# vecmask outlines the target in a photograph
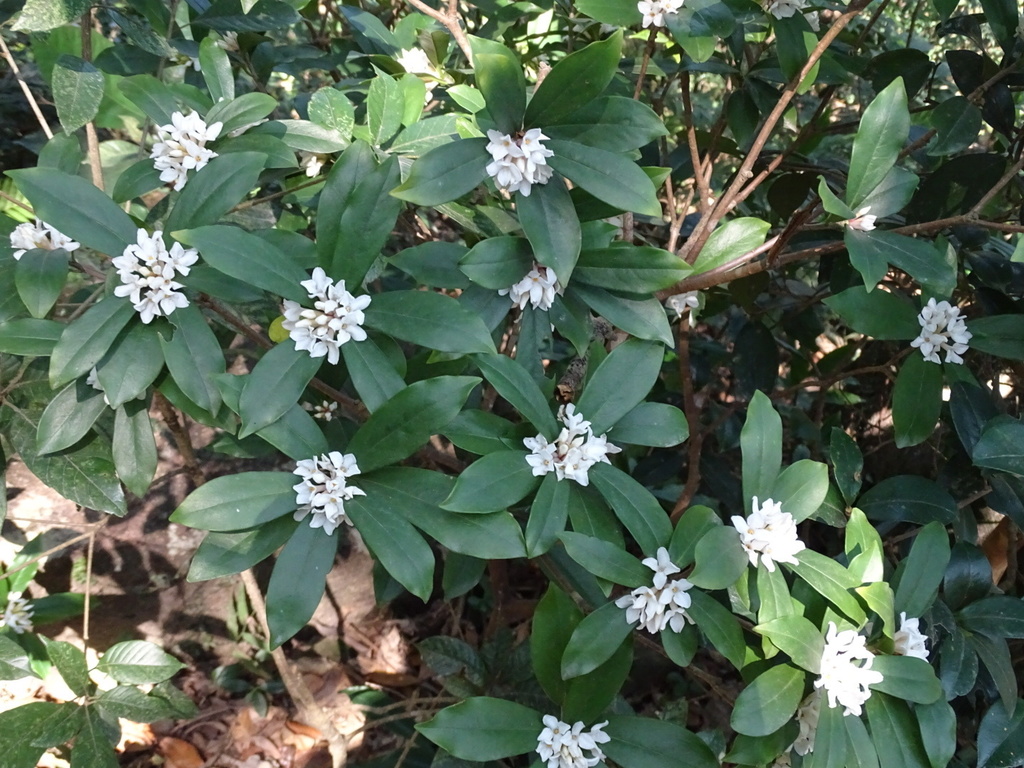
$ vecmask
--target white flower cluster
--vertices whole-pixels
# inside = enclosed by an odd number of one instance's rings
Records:
[[[668,577],[680,572],[680,568],[671,562],[668,551],[665,547],[659,547],[655,558],[645,558],[642,563],[654,571],[653,587],[641,586],[616,600],[616,606],[626,609],[626,623],[640,622],[640,627],[653,634],[663,631],[667,627],[678,633],[684,628],[687,622],[693,623],[693,619],[686,612],[692,601],[689,591],[694,585],[684,578],[669,581]]]
[[[418,48],[402,49],[395,60],[408,73],[425,76],[431,80],[440,83],[444,77],[439,69],[430,60],[425,51]],[[429,104],[433,97],[434,84],[427,81],[424,99],[424,105]]]
[[[699,291],[695,290],[669,296],[665,301],[665,306],[674,312],[677,319],[681,319],[688,312],[692,314],[699,308],[700,302],[700,296]]]
[[[530,195],[533,184],[547,184],[554,171],[546,164],[546,159],[554,154],[552,150],[545,147],[542,142],[549,138],[543,134],[539,128],[527,130],[519,139],[492,129],[487,132],[489,142],[486,148],[492,157],[492,162],[486,166],[487,173],[494,178],[498,188],[510,193],[520,191],[525,197]]]
[[[545,715],[542,720],[545,727],[539,735],[536,751],[547,768],[592,768],[603,762],[605,757],[598,744],[610,742],[610,737],[601,730],[607,725],[607,721],[597,724],[587,731],[583,732],[584,722],[578,721],[571,726],[551,715]]]
[[[314,301],[314,309],[304,308],[296,302],[288,300],[283,301],[284,320],[281,326],[288,331],[296,349],[308,351],[311,357],[322,357],[326,355],[330,364],[338,364],[341,345],[351,340],[362,341],[368,337],[362,327],[365,318],[363,311],[372,301],[369,295],[355,296],[346,290],[345,280],[336,283],[318,266],[313,272],[312,279],[300,282]]]
[[[151,237],[145,229],[138,229],[136,243],[128,246],[121,255],[111,260],[123,285],[115,287],[114,294],[120,297],[128,296],[143,323],[149,324],[155,317],[170,314],[176,309],[188,306],[188,299],[180,291],[184,286],[175,280],[176,275],[188,275],[191,267],[198,259],[198,252],[194,249],[186,249],[179,243],[173,243],[169,251],[165,244],[162,231],[155,231]]]
[[[26,632],[31,632],[33,628],[32,618],[34,611],[28,599],[22,597],[21,592],[11,592],[8,596],[7,606],[0,616],[0,628],[8,628],[18,635]]]
[[[28,250],[38,249],[43,250],[51,250],[62,249],[69,253],[79,248],[80,244],[50,225],[37,218],[34,223],[26,222],[18,225],[10,234],[11,247],[15,249],[12,254],[15,260],[19,260]]]
[[[314,513],[309,523],[312,528],[323,528],[328,535],[332,534],[341,523],[352,525],[344,510],[344,502],[350,500],[356,495],[365,496],[365,491],[347,483],[347,478],[361,474],[354,455],[332,451],[317,457],[299,461],[293,473],[301,477],[302,481],[292,487],[297,493],[296,501],[300,508],[294,514],[294,520],[302,521],[310,512]]]
[[[546,311],[552,306],[556,294],[562,293],[562,289],[553,270],[535,262],[532,268],[523,279],[507,289],[498,290],[499,295],[508,295],[513,305],[523,310],[529,302],[534,308]]]
[[[781,503],[769,499],[759,506],[757,497],[753,497],[752,514],[746,518],[736,515],[731,518],[733,526],[739,531],[743,547],[747,553],[751,563],[756,567],[759,555],[768,572],[775,572],[775,563],[782,562],[796,564],[795,555],[805,549],[805,545],[798,537],[795,520],[791,514],[781,511]]]
[[[898,655],[914,657],[927,661],[929,657],[929,652],[927,648],[927,638],[920,630],[919,625],[920,619],[916,618],[908,619],[905,612],[900,612],[900,627],[894,636],[894,652]]]
[[[960,317],[960,308],[952,306],[948,301],[937,302],[932,297],[918,315],[918,322],[923,327],[918,337],[911,342],[911,346],[920,349],[926,361],[940,364],[939,351],[946,351],[946,363],[963,364],[962,354],[968,350],[972,334],[968,331],[964,318]]]
[[[307,403],[302,403],[302,408],[312,414],[313,418],[327,422],[332,421],[338,408],[338,403],[335,401],[329,401],[325,400],[315,405]]]
[[[299,151],[300,167],[305,169],[305,175],[310,178],[314,178],[320,175],[323,167],[329,156],[325,154],[321,154],[305,151]]]
[[[789,18],[801,11],[814,32],[818,32],[820,24],[817,12],[809,12],[803,13],[807,5],[806,0],[768,0],[765,10],[777,19]]]
[[[805,698],[797,710],[796,717],[799,728],[799,733],[791,748],[799,754],[804,756],[813,751],[817,727],[819,722],[821,703],[822,699],[820,690],[816,689]]]
[[[643,19],[642,25],[644,29],[651,26],[658,27],[663,27],[665,24],[665,15],[677,13],[683,4],[683,0],[640,0],[637,4],[637,8],[642,15]]]
[[[150,158],[154,160],[154,167],[161,172],[160,180],[170,184],[174,190],[181,190],[186,183],[188,171],[201,169],[218,154],[207,148],[206,143],[214,140],[219,136],[223,123],[217,122],[208,126],[197,112],[191,112],[186,116],[179,112],[173,112],[171,123],[157,128],[160,139],[153,147]]]
[[[863,703],[871,696],[870,685],[880,683],[884,678],[881,672],[871,669],[874,654],[866,648],[866,639],[855,630],[838,631],[836,624],[830,620],[820,666],[820,676],[814,683],[815,688],[823,688],[828,697],[829,706],[833,708],[840,706],[844,707],[844,715],[861,716]]]
[[[589,421],[584,420],[582,414],[575,413],[575,405],[570,403],[559,408],[558,417],[564,425],[555,442],[549,444],[542,434],[522,441],[531,452],[526,458],[534,476],[543,476],[554,470],[559,481],[569,478],[584,486],[589,485],[589,469],[601,461],[610,464],[607,455],[621,452],[620,448],[608,442],[605,433],[598,437],[594,435]]]
[[[851,229],[859,231],[873,231],[876,227],[877,216],[869,213],[871,206],[867,206],[860,209],[855,213],[855,217],[846,221],[846,225]]]

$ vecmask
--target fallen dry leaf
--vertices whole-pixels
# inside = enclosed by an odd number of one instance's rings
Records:
[[[160,754],[167,760],[163,768],[203,768],[204,760],[196,748],[187,741],[171,737],[160,738],[159,745]]]

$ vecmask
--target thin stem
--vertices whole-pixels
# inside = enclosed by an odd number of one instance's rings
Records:
[[[689,430],[686,483],[671,513],[672,522],[676,523],[692,500],[700,485],[700,457],[704,434],[700,422],[700,410],[696,403],[690,363],[689,346],[690,312],[680,320],[677,332],[677,346],[678,368],[682,384],[684,410]]]
[[[48,139],[53,139],[53,133],[44,117],[36,99],[22,76],[19,68],[3,38],[0,34],[0,50],[15,76],[34,114],[41,129]]]
[[[93,184],[100,189],[104,188],[102,164],[97,133],[93,122],[89,121],[85,126],[87,150],[87,155]],[[91,62],[92,56],[93,11],[90,7],[83,14],[80,21],[81,29],[81,36],[82,58],[87,62]]]
[[[711,205],[711,195],[708,178],[705,173],[697,142],[690,90],[690,75],[688,71],[683,71],[680,81],[688,146],[694,171],[694,177],[698,194],[698,207],[702,215],[706,215]]]
[[[310,181],[301,183],[293,187],[287,188],[260,198],[244,201],[233,207],[230,212],[234,212],[247,209],[256,205],[286,196],[291,193],[317,185],[325,183],[325,179],[319,177]]]
[[[633,99],[638,100],[641,95],[650,59],[653,53],[656,42],[657,32],[657,27],[652,27],[644,50],[637,82],[634,90]]]
[[[35,216],[34,210],[29,206],[4,192],[0,191],[0,198],[4,199],[28,212],[31,215]]]
[[[422,13],[436,20],[448,29],[469,63],[472,64],[472,50],[467,36],[460,23],[461,19],[458,12],[458,0],[448,0],[447,11],[443,12],[433,8],[420,0],[407,0],[411,5]]]

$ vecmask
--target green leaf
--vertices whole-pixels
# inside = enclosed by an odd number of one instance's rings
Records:
[[[206,123],[222,122],[221,136],[227,136],[230,132],[259,121],[271,114],[277,106],[277,100],[269,94],[254,92],[242,95],[230,101],[216,103],[209,111],[206,116]]]
[[[410,275],[420,284],[440,288],[465,289],[470,283],[459,269],[459,262],[470,250],[462,244],[437,241],[429,241],[413,247],[405,249],[390,257],[390,263]],[[480,242],[490,242],[496,238],[489,238]]]
[[[13,29],[31,32],[45,32],[78,19],[90,6],[89,0],[26,0],[21,10]]]
[[[211,6],[204,3],[207,7],[201,14],[193,18],[193,22],[222,33],[229,31],[250,32],[262,32],[269,29],[277,29],[297,24],[300,18],[292,4],[278,0],[247,0],[243,3],[238,2],[216,3]]]
[[[1014,708],[1017,688],[1015,671],[1007,640],[1000,638],[994,638],[979,634],[966,633],[967,642],[974,650],[977,657],[982,663],[994,682],[1003,705],[1009,709]]]
[[[786,582],[785,576],[779,568],[769,572],[763,563],[759,563],[756,572],[756,585],[760,605],[758,609],[757,618],[760,623],[764,624],[776,619],[792,615],[797,611]]]
[[[849,569],[854,578],[861,583],[870,582],[879,582],[884,580],[884,569],[883,544],[879,534],[867,519],[862,510],[855,508],[850,511],[845,531],[844,552],[849,562]]]
[[[214,413],[220,408],[221,396],[213,377],[225,372],[224,354],[216,337],[207,324],[200,310],[193,304],[174,311],[169,319],[176,328],[173,337],[168,341],[161,336],[160,341],[164,359],[171,376],[182,392],[202,409]]]
[[[458,118],[454,115],[449,114],[424,119],[414,123],[397,135],[390,145],[389,152],[410,155],[420,155],[432,149],[458,140]]]
[[[105,79],[103,74],[92,63],[75,56],[64,54],[58,59],[53,68],[51,78],[52,91],[59,119],[66,134],[70,135],[95,118],[103,98]]]
[[[410,522],[395,510],[382,505],[367,492],[367,497],[358,496],[348,503],[346,510],[371,551],[392,577],[424,602],[428,601],[433,588],[434,556],[428,544]]]
[[[741,628],[733,614],[713,598],[698,590],[690,590],[691,602],[688,612],[700,629],[717,651],[739,670],[744,666],[746,647]]]
[[[663,305],[654,297],[639,298],[632,295],[618,294],[595,287],[578,284],[573,286],[572,292],[597,313],[622,330],[638,338],[661,342],[669,346],[674,346],[674,339]]]
[[[793,716],[803,697],[806,673],[788,664],[780,664],[769,669],[753,680],[737,697],[730,720],[730,725],[736,732],[753,737],[766,736],[783,727]]]
[[[489,332],[479,316],[462,307],[455,299],[438,293],[423,291],[391,291],[375,296],[365,312],[365,325],[400,339],[439,351],[466,354],[475,352],[494,353],[495,349]]]
[[[104,653],[97,666],[99,670],[109,675],[120,683],[135,685],[151,683],[158,683],[168,680],[186,666],[152,643],[143,641],[128,641],[115,644]]]
[[[768,500],[780,474],[782,447],[782,423],[770,400],[764,393],[757,391],[752,398],[740,437],[742,457],[742,477],[744,510],[750,508],[751,499]]]
[[[863,494],[857,503],[870,519],[881,521],[901,521],[925,525],[933,521],[945,524],[953,523],[958,514],[956,502],[949,493],[933,481],[918,476],[900,475],[885,479]]]
[[[474,356],[474,361],[488,383],[542,434],[554,437],[558,430],[558,426],[551,412],[547,399],[534,381],[522,366],[506,356],[494,354]]]
[[[50,355],[57,341],[67,326],[54,321],[39,319],[17,319],[0,324],[0,353],[10,354],[29,357]]]
[[[864,232],[847,228],[843,241],[848,248],[853,265],[861,273],[868,288],[872,290],[884,277],[890,264],[904,271],[918,282],[930,293],[940,296],[949,296],[956,284],[956,265],[940,258],[934,243],[880,230]],[[878,318],[871,318],[869,322],[878,323]]]
[[[581,252],[575,273],[576,280],[605,288],[640,294],[651,293],[670,287],[691,273],[693,269],[672,252],[656,248],[636,246],[620,246]]]
[[[809,768],[842,768],[847,765],[848,740],[845,722],[847,718],[839,707],[832,707],[822,704],[814,742],[814,750],[804,758]]]
[[[977,737],[978,759],[977,763],[980,768],[1014,768],[1020,764],[1020,758],[1024,750],[1024,707],[1019,699],[1013,713],[1008,712],[1002,702],[997,701],[987,711],[980,724]],[[924,738],[926,749],[931,737],[931,733],[928,738]],[[953,725],[955,735],[955,719]]]
[[[936,137],[928,146],[926,151],[929,156],[943,156],[955,154],[967,148],[976,141],[982,126],[982,112],[964,96],[954,96],[940,103],[931,113],[929,117],[932,126],[936,131]]]
[[[165,84],[151,75],[141,74],[123,78],[117,81],[117,87],[129,101],[137,107],[158,126],[172,124],[172,114],[179,110],[174,92]],[[207,124],[214,122],[208,115]]]
[[[919,722],[923,743],[932,768],[944,768],[949,765],[957,749],[956,715],[953,709],[943,698],[931,704],[915,706],[915,713]],[[978,765],[984,765],[980,759]]]
[[[689,437],[689,429],[685,414],[674,406],[662,403],[642,402],[617,421],[611,433],[611,439],[617,444],[622,443],[647,446],[669,448],[681,444]]]
[[[392,76],[374,67],[377,76],[371,81],[367,97],[367,117],[371,145],[378,146],[384,144],[396,134],[401,127],[404,104],[402,88]]]
[[[281,343],[265,353],[246,379],[239,402],[239,414],[243,422],[238,437],[243,438],[252,434],[275,422],[293,407],[310,381],[316,374],[323,361],[320,357],[311,357],[305,350],[297,350],[289,343]]]
[[[533,267],[533,250],[528,240],[518,237],[505,236],[483,239],[461,257],[458,268],[474,283],[491,290],[507,290],[513,285],[523,279]]]
[[[120,256],[125,248],[136,242],[137,228],[129,216],[102,191],[83,178],[66,174],[50,168],[31,168],[7,172],[30,202],[37,216],[84,246],[112,256]]]
[[[0,680],[13,680],[37,675],[31,668],[27,652],[17,643],[5,635],[0,635]]]
[[[763,244],[770,227],[768,223],[754,217],[742,217],[730,220],[713,232],[701,250],[693,266],[694,275],[705,272],[722,266],[731,261],[739,258]]]
[[[1019,441],[1024,433],[1024,424],[1010,417],[999,417],[991,420],[986,424],[972,452],[973,461],[978,466],[1007,472],[1018,475],[1024,474],[1024,452]]]
[[[152,159],[146,158],[131,165],[118,176],[113,188],[112,197],[116,203],[124,203],[161,187],[164,183],[159,178],[160,172],[154,167]]]
[[[785,468],[777,477],[772,494],[772,499],[781,503],[785,512],[792,515],[797,523],[801,522],[815,514],[824,502],[829,489],[828,468],[824,463],[807,460],[800,460]]]
[[[172,233],[184,229],[194,229],[216,223],[252,190],[266,162],[267,156],[257,152],[233,152],[216,157],[204,167],[191,176],[180,193],[165,223],[165,230]]]
[[[296,529],[278,556],[267,588],[266,601],[270,645],[276,648],[293,636],[309,622],[324,593],[327,575],[333,565],[337,549],[339,536],[337,531],[329,535],[321,528],[313,528],[304,520]]]
[[[1024,315],[997,315],[972,319],[969,326],[970,330],[973,335],[970,344],[972,348],[997,356],[1015,360],[1024,360]]]
[[[148,695],[138,688],[127,686],[120,686],[103,692],[97,697],[95,704],[104,715],[113,718],[125,718],[138,723],[149,723],[173,717],[177,714],[167,701],[159,696]]]
[[[630,588],[648,584],[652,578],[652,572],[636,558],[625,551],[621,547],[598,538],[579,533],[563,532],[559,536],[569,555],[578,563],[596,576]]]
[[[126,300],[109,297],[91,307],[74,322],[66,326],[51,354],[49,377],[51,387],[57,388],[87,373],[98,364],[120,333],[134,315],[132,305]]]
[[[567,187],[561,177],[555,176],[546,184],[533,186],[531,195],[516,194],[516,207],[522,228],[531,245],[536,261],[554,270],[559,282],[563,286],[568,284],[580,252],[582,237],[580,224]]]
[[[899,153],[907,139],[910,123],[906,92],[902,78],[896,78],[879,94],[864,111],[852,148],[847,186],[846,201],[850,208],[857,210],[863,201],[882,181],[891,168],[897,164]]]
[[[39,415],[23,410],[17,413],[17,418],[13,419],[6,433],[15,451],[31,472],[45,484],[66,498],[85,507],[121,516],[127,512],[123,492],[116,475],[109,447],[96,440],[87,441],[76,448],[53,456],[40,456],[35,449]]]
[[[71,768],[117,768],[118,761],[111,738],[111,728],[101,717],[98,711],[91,707],[86,707],[84,713],[84,722],[75,742],[71,755]]]
[[[735,738],[730,749],[722,758],[724,762],[739,765],[754,765],[759,766],[769,764],[792,744],[799,733],[798,724],[794,721],[774,733],[764,737],[750,737],[739,733]]]
[[[740,543],[739,534],[736,529],[730,526],[715,526],[706,532],[697,543],[694,552],[696,564],[688,578],[695,586],[708,590],[725,589],[732,586],[744,574],[749,563],[749,558]]]
[[[871,734],[878,756],[881,768],[928,768],[929,764],[915,717],[906,703],[876,691],[867,700],[866,709],[871,728]]]
[[[153,351],[160,348],[157,326],[135,323],[121,333],[116,342],[97,365],[98,379],[109,405],[114,408],[144,395],[162,370],[164,363],[162,355]]]
[[[677,524],[671,538],[669,549],[672,562],[681,568],[685,568],[693,563],[697,544],[709,530],[722,526],[722,522],[713,510],[705,506],[695,506],[688,508]]]
[[[282,546],[291,536],[299,524],[291,516],[283,516],[246,531],[236,532],[208,532],[194,554],[187,577],[190,582],[204,581],[241,572],[261,562]]]
[[[546,144],[555,154],[547,159],[552,168],[598,199],[620,210],[633,212],[658,218],[662,217],[662,209],[653,183],[646,173],[624,155],[570,141],[551,139]]]
[[[577,410],[591,423],[594,433],[599,435],[613,428],[619,420],[639,404],[650,391],[658,378],[664,353],[660,345],[642,340],[630,339],[619,345],[607,356],[590,376],[582,393],[577,402]]]
[[[82,650],[67,642],[59,642],[43,637],[43,642],[46,648],[47,655],[56,668],[61,677],[75,695],[79,697],[87,695],[92,685],[89,677],[85,654]]]
[[[442,508],[455,512],[470,513],[484,513],[502,510],[514,505],[530,494],[540,483],[539,478],[533,475],[532,468],[526,461],[526,451],[501,451],[488,454],[467,467],[458,477],[449,497],[441,504]]]
[[[565,529],[568,516],[571,493],[570,482],[558,480],[556,475],[549,473],[540,485],[531,508],[525,532],[525,539],[528,558],[537,557],[547,552],[557,541],[559,536]]]
[[[906,612],[909,617],[918,617],[924,614],[934,601],[950,559],[950,547],[947,533],[943,525],[932,521],[919,530],[907,558],[895,594],[895,611]]]
[[[917,321],[918,311],[909,300],[902,296],[879,290],[868,292],[863,287],[853,287],[831,297],[824,299],[824,303],[843,318],[847,325],[855,331],[880,340],[906,340],[915,338],[921,329]]]
[[[361,469],[364,473],[404,459],[447,425],[461,409],[472,389],[480,383],[479,378],[462,376],[440,376],[417,382],[403,389],[371,415],[351,439],[347,450],[356,456]]]
[[[612,508],[619,519],[640,546],[643,552],[655,553],[660,546],[666,546],[672,534],[672,527],[668,515],[655,498],[646,488],[624,472],[608,464],[599,463],[590,470],[590,480]]]
[[[688,768],[717,768],[719,763],[712,749],[700,738],[676,723],[665,720],[618,715],[609,716],[605,732],[611,737],[609,743],[601,745],[602,750],[617,764],[625,768],[663,768],[670,765],[684,765]]]
[[[489,155],[486,151],[487,138],[468,138],[452,142],[430,150],[416,161],[404,182],[390,192],[393,196],[417,205],[436,206],[459,198],[476,188],[487,176],[486,167]]]
[[[388,358],[370,336],[360,342],[346,344],[341,347],[342,356],[354,386],[367,410],[373,412],[405,387],[405,383]]]
[[[848,618],[858,624],[866,620],[864,612],[850,590],[859,585],[848,570],[834,560],[811,550],[806,549],[797,554],[797,565],[785,564],[796,574],[843,613]]]
[[[210,531],[236,531],[248,529],[290,513],[296,509],[296,496],[292,487],[297,477],[290,472],[243,472],[213,479],[191,493],[171,515],[171,522]]]
[[[526,127],[545,126],[559,122],[592,101],[606,89],[617,71],[620,60],[623,37],[620,29],[607,39],[595,42],[567,56],[555,65],[536,89],[526,109],[525,122]]]
[[[156,473],[158,458],[152,423],[149,418],[147,405],[140,403],[127,403],[116,409],[112,446],[112,454],[118,477],[135,496],[143,497],[150,486]]]
[[[526,104],[525,80],[519,60],[510,50],[498,42],[478,37],[470,37],[476,83],[484,98],[488,112],[501,133],[512,134],[522,127]]]
[[[878,186],[864,199],[860,210],[867,207],[873,215],[882,218],[901,211],[911,200],[920,181],[917,175],[899,167],[893,167]],[[913,275],[916,269],[927,275],[934,274],[934,269],[938,269],[939,278],[928,278],[932,280],[944,279],[956,271],[939,264],[922,263],[919,257],[927,251],[932,251],[931,255],[934,260],[934,250],[930,244],[879,230],[868,234],[897,238],[897,252],[891,260],[893,264]],[[943,292],[936,287],[935,292],[948,296],[956,282]],[[904,254],[901,246],[907,247],[910,251]],[[855,213],[847,218],[854,218]],[[936,286],[941,284],[935,281]]]
[[[681,632],[673,632],[670,628],[660,633],[660,638],[666,654],[677,665],[683,667],[689,666],[697,650],[699,634],[692,625],[686,625]]]
[[[248,130],[253,135],[269,135],[278,138],[293,150],[310,152],[317,154],[332,154],[345,149],[349,144],[348,140],[338,132],[309,121],[294,119],[272,120]]]
[[[663,123],[649,106],[622,96],[608,96],[597,99],[575,113],[564,118],[557,124],[544,125],[544,133],[554,139],[563,139],[616,152],[628,152],[644,146],[667,133]]]
[[[15,283],[19,297],[34,318],[43,318],[55,304],[65,286],[69,269],[69,257],[67,252],[62,249],[50,250],[37,249],[28,251],[16,264],[14,271]]]
[[[602,606],[584,618],[575,629],[564,651],[561,664],[561,676],[565,681],[588,673],[597,668],[613,655],[634,629],[635,623],[628,623],[624,610],[611,602]]]
[[[102,393],[94,389],[83,381],[79,380],[70,384],[50,401],[40,418],[37,436],[37,450],[39,454],[53,453],[67,448],[75,444],[87,434],[98,417],[106,408]]]
[[[637,23],[637,11],[634,3],[626,2],[622,0],[578,0],[576,7],[582,13],[600,22],[614,26],[631,27]]]
[[[211,225],[176,233],[180,241],[198,249],[204,261],[222,273],[246,282],[271,293],[301,303],[309,302],[307,291],[299,284],[309,278],[305,270],[279,248],[264,239],[233,226],[221,225]]]
[[[474,697],[442,710],[431,720],[416,725],[416,730],[457,758],[479,762],[497,760],[524,753],[533,753],[537,745],[537,737],[543,728],[541,714],[532,709],[510,701],[487,697]]]
[[[829,457],[833,465],[836,482],[847,504],[853,504],[862,485],[863,457],[856,441],[839,427],[833,427],[830,437],[829,452]]]
[[[629,637],[607,661],[591,672],[567,681],[567,692],[562,707],[562,716],[569,722],[577,721],[592,722],[598,719],[618,695],[629,674],[633,661],[633,637]]]
[[[315,123],[336,132],[350,140],[355,122],[355,113],[352,101],[342,92],[330,86],[321,88],[312,95],[307,108],[310,120]]]
[[[996,638],[1024,638],[1024,603],[1021,599],[1004,595],[983,598],[971,603],[958,612],[957,619],[966,630]]]
[[[220,47],[212,37],[207,37],[202,40],[199,47],[199,59],[202,73],[211,97],[214,103],[234,99],[235,93],[235,83],[230,60],[225,50]]]
[[[870,686],[872,690],[879,691],[904,700],[920,704],[931,704],[942,698],[942,688],[930,664],[922,659],[908,656],[888,655],[875,655],[871,669],[883,674],[883,680]]]

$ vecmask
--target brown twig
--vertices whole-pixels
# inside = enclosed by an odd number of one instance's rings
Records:
[[[709,178],[705,173],[697,142],[690,89],[690,75],[688,71],[684,71],[680,79],[682,99],[684,109],[683,113],[688,145],[694,172],[694,178],[697,190],[698,202],[698,208],[702,215],[706,215],[712,204],[709,182]]]
[[[448,0],[447,10],[443,12],[433,8],[421,0],[407,0],[411,5],[422,13],[436,20],[447,28],[463,53],[467,61],[472,65],[472,49],[467,36],[461,25],[461,18],[458,12],[458,0]]]
[[[206,479],[203,471],[197,460],[190,438],[174,407],[160,391],[154,391],[153,402],[160,413],[162,419],[171,432],[188,473],[196,487],[203,485]]]
[[[0,199],[3,199],[25,210],[31,215],[35,216],[34,210],[29,206],[4,192],[0,191]]]
[[[41,129],[48,139],[53,139],[53,133],[44,117],[36,99],[22,75],[18,66],[1,34],[0,36],[0,50],[15,76]]]
[[[671,519],[673,523],[677,522],[695,495],[700,483],[700,455],[704,436],[700,422],[700,410],[696,403],[690,364],[689,345],[690,315],[689,313],[679,321],[677,332],[677,356],[679,373],[682,384],[684,412],[687,420],[689,431],[689,438],[687,456],[687,476],[685,485],[672,510]]]

